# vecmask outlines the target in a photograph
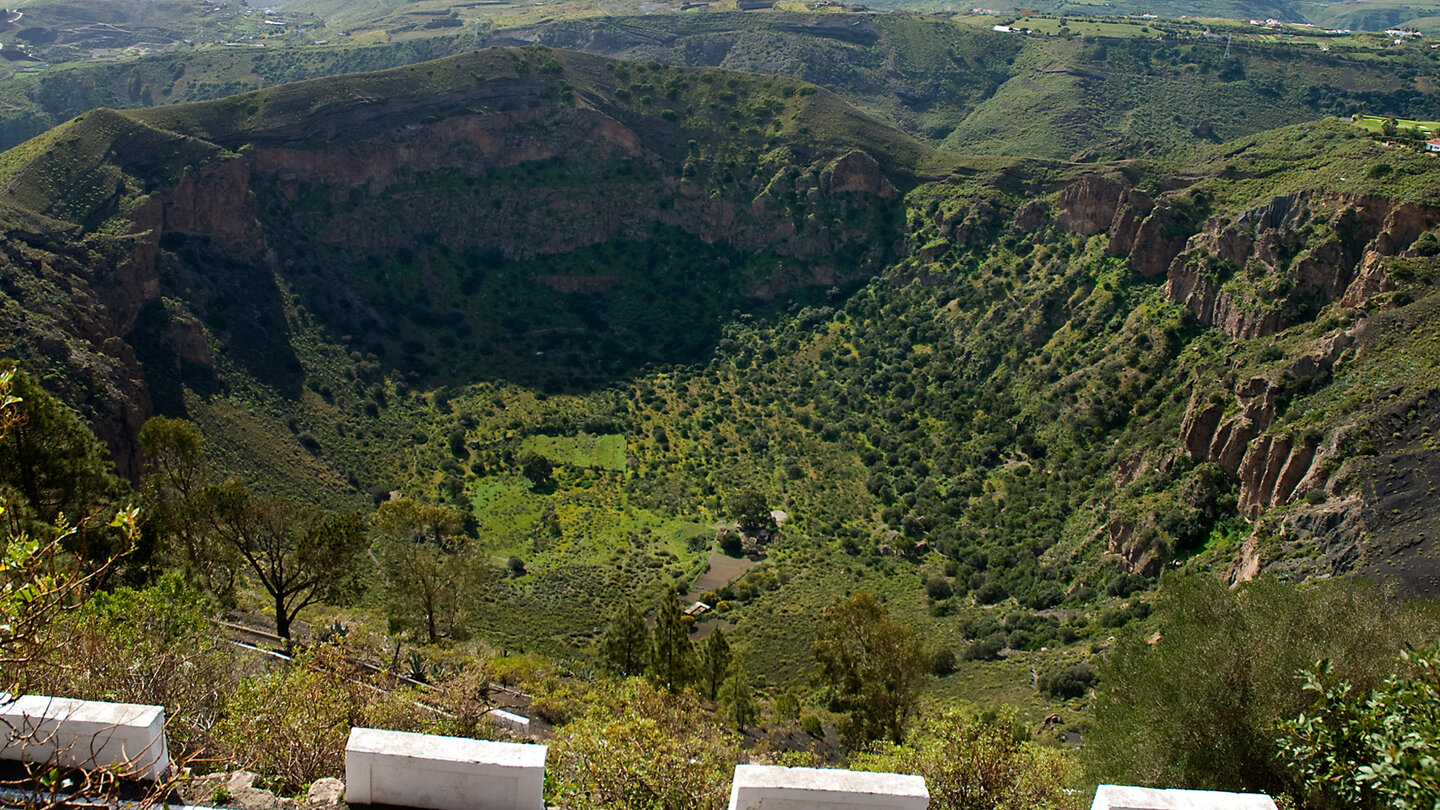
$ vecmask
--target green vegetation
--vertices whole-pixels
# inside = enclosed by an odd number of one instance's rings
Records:
[[[1070,764],[1060,751],[1031,743],[1027,730],[1011,714],[992,714],[970,717],[952,709],[935,716],[918,726],[904,745],[886,744],[852,758],[851,768],[894,773],[913,773],[925,776],[931,806],[940,810],[966,810],[970,808],[1057,808],[1070,803],[1063,791],[1070,780]]]
[[[1306,800],[1305,790],[1282,750],[1280,725],[1309,709],[1310,701],[1299,672],[1324,658],[1362,693],[1378,686],[1394,668],[1394,656],[1407,641],[1428,637],[1433,627],[1435,606],[1388,602],[1374,587],[1352,582],[1317,582],[1301,589],[1264,578],[1233,590],[1202,576],[1166,582],[1158,600],[1155,622],[1143,632],[1129,632],[1105,659],[1094,726],[1086,741],[1085,752],[1091,779],[1106,782],[1120,778],[1147,785],[1183,785],[1191,788],[1259,791]],[[1153,645],[1144,633],[1159,633]]]
[[[1376,115],[1363,114],[1355,116],[1354,122],[1357,127],[1369,132],[1390,137],[1405,137],[1424,140],[1440,135],[1440,122],[1388,117]]]
[[[1245,24],[1244,18],[1294,17],[1284,10],[1239,9],[1228,19],[1133,19],[1090,5],[1070,15],[983,16],[709,13],[617,17],[585,2],[516,8],[503,3],[459,6],[428,0],[422,3],[345,4],[306,11],[292,2],[280,16],[295,21],[330,20],[331,32],[264,37],[266,49],[196,45],[119,61],[82,61],[0,82],[0,145],[10,146],[90,109],[169,105],[211,99],[309,78],[372,71],[457,54],[486,43],[526,41],[648,63],[720,67],[789,76],[823,87],[922,138],[958,151],[1068,158],[1100,148],[1105,156],[1151,154],[1230,138],[1328,115],[1349,115],[1361,109],[1388,116],[1424,116],[1435,106],[1434,87],[1424,78],[1434,71],[1436,54],[1419,42],[1396,48],[1390,38],[1292,26],[1279,31]],[[1028,29],[1031,36],[990,31],[995,22]],[[274,28],[248,19],[251,28]]]
[[[884,608],[869,594],[860,592],[844,600],[838,600],[825,611],[823,626],[816,632],[814,650],[822,683],[827,687],[831,709],[847,714],[847,720],[841,726],[842,735],[852,746],[883,738],[898,743],[902,738],[928,668],[913,630],[891,620]]]
[[[1432,755],[1440,741],[1435,706],[1440,697],[1440,684],[1436,675],[1440,657],[1433,646],[1422,651],[1401,650],[1402,673],[1390,676],[1367,696],[1338,676],[1328,658],[1304,672],[1306,690],[1315,694],[1315,702],[1297,718],[1281,726],[1289,736],[1283,752],[1302,776],[1304,788],[1344,806],[1393,807],[1411,810],[1431,806],[1440,798],[1440,785]]]
[[[1433,589],[1433,400],[1440,354],[1432,325],[1440,302],[1440,162],[1332,119],[1264,128],[1379,96],[1423,108],[1430,91],[1379,82],[1383,69],[1422,74],[1425,54],[1372,72],[1355,53],[1304,61],[1281,49],[1218,56],[1210,41],[1003,37],[971,35],[952,21],[838,16],[832,67],[854,43],[888,43],[901,78],[935,74],[925,114],[904,119],[925,138],[1014,155],[956,156],[868,116],[808,80],[565,53],[541,46],[489,49],[373,74],[326,78],[202,103],[89,113],[0,156],[9,237],[0,241],[0,318],[8,350],[34,371],[34,405],[64,439],[2,471],[55,467],[86,491],[68,507],[109,517],[134,499],[121,477],[90,478],[109,449],[151,515],[136,552],[115,564],[97,544],[59,558],[107,572],[118,603],[156,620],[127,631],[103,598],[85,618],[90,672],[121,672],[125,638],[137,668],[199,672],[173,694],[214,693],[185,723],[227,762],[285,753],[252,749],[257,729],[274,727],[308,755],[264,765],[287,791],[335,770],[341,729],[356,723],[489,736],[490,682],[517,688],[560,756],[550,792],[572,806],[714,806],[740,749],[790,764],[854,764],[924,771],[956,807],[977,790],[1021,806],[1051,806],[1072,778],[1304,794],[1310,780],[1278,743],[1310,699],[1294,672],[1327,656],[1358,693],[1382,687],[1403,642],[1426,641],[1429,611],[1341,580],[1340,574],[1394,575],[1417,592]],[[213,684],[211,649],[169,650],[223,608],[309,648],[297,665]],[[5,515],[50,521],[56,499],[16,478]],[[1193,132],[1187,115],[1220,107],[1220,87],[1257,95],[1252,108]],[[10,679],[88,694],[101,687],[25,669]],[[1046,109],[1087,112],[1058,142]],[[1262,572],[1344,584],[1282,585]],[[1071,776],[1081,733],[1090,776]],[[753,26],[720,14],[698,26]]]

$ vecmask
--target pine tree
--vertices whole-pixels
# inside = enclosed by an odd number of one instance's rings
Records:
[[[601,641],[601,654],[607,666],[614,672],[622,677],[638,674],[643,667],[649,641],[649,635],[641,613],[633,602],[627,601],[614,616],[606,628]]]
[[[696,657],[693,643],[689,640],[689,629],[683,618],[678,595],[674,587],[669,586],[662,597],[651,646],[650,673],[652,680],[658,685],[672,692],[680,691],[689,684],[694,674]]]
[[[741,730],[755,722],[757,714],[757,708],[753,698],[749,676],[742,656],[738,654],[732,659],[729,677],[725,680],[719,695],[725,706],[727,715],[732,722]]]
[[[712,701],[716,699],[718,692],[728,673],[732,657],[730,647],[721,629],[717,627],[707,638],[701,653],[700,679],[708,697]]]

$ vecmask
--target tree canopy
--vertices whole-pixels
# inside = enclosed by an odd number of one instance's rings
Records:
[[[1376,687],[1395,667],[1395,656],[1406,640],[1434,633],[1435,607],[1388,597],[1378,586],[1352,581],[1319,581],[1300,587],[1264,576],[1233,590],[1207,574],[1167,578],[1158,594],[1154,624],[1123,635],[1103,660],[1097,692],[1096,722],[1083,749],[1091,780],[1163,787],[1289,794],[1303,800],[1303,786],[1281,756],[1279,724],[1305,710],[1311,701],[1297,672],[1325,658],[1362,693]]]
[[[362,517],[352,513],[329,513],[317,508],[303,508],[284,498],[254,495],[243,483],[233,481],[210,488],[207,495],[212,526],[216,534],[238,552],[274,603],[276,634],[289,641],[293,620],[337,583],[340,574],[366,541]]]
[[[848,744],[857,745],[883,738],[897,743],[904,739],[904,730],[929,671],[929,660],[924,654],[913,629],[894,620],[874,596],[865,592],[858,593],[838,599],[825,609],[822,626],[817,633],[812,651],[820,668],[820,679],[833,710],[845,713],[846,718],[841,725],[842,736]]]
[[[601,640],[601,654],[608,668],[617,675],[624,677],[640,674],[644,667],[648,651],[649,634],[640,611],[633,601],[626,600],[607,625]]]
[[[382,503],[373,516],[372,524],[380,545],[379,554],[389,585],[391,623],[422,629],[426,640],[433,644],[442,637],[463,634],[468,596],[483,574],[485,566],[472,555],[468,539],[463,535],[464,515],[457,510],[442,506],[425,504],[405,497]]]

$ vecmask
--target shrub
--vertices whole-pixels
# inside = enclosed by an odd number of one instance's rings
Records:
[[[818,715],[812,714],[805,714],[800,721],[801,730],[812,737],[819,738],[824,736],[823,723]]]
[[[291,793],[322,777],[342,777],[346,744],[351,727],[360,726],[412,731],[424,729],[423,720],[405,695],[380,693],[369,688],[346,662],[337,645],[326,645],[297,656],[289,665],[241,681],[226,703],[225,715],[213,732],[232,766],[254,770],[275,781],[282,792]]]
[[[931,671],[934,675],[943,677],[954,672],[956,665],[956,661],[954,653],[948,648],[941,648],[932,655],[931,662]]]
[[[572,810],[719,810],[726,804],[731,777],[740,752],[734,736],[722,729],[691,693],[665,694],[634,678],[619,689],[599,690],[598,701],[578,719],[559,729],[551,750],[554,767],[547,767],[547,778],[553,774],[553,802]]]
[[[167,718],[167,737],[173,753],[186,756],[215,748],[209,732],[220,717],[231,686],[232,656],[206,619],[209,607],[204,598],[175,574],[167,574],[145,591],[122,588],[112,593],[98,593],[77,612],[65,616],[51,628],[57,643],[62,644],[69,666],[39,665],[25,672],[24,687],[29,691],[82,699],[164,705]]]
[[[1332,658],[1336,670],[1362,691],[1375,687],[1395,667],[1394,656],[1405,642],[1433,635],[1436,606],[1388,600],[1378,587],[1326,579],[1298,587],[1264,577],[1233,590],[1205,574],[1167,580],[1159,591],[1154,627],[1124,633],[1102,666],[1095,723],[1084,748],[1090,778],[1098,782],[1292,794],[1303,805],[1297,781],[1280,760],[1278,722],[1297,716],[1311,703],[1295,673],[1318,659]],[[1149,644],[1152,629],[1161,632],[1159,643]]]
[[[999,658],[999,654],[1005,645],[1004,635],[996,634],[968,645],[962,656],[964,660],[994,660]]]
[[[1052,698],[1069,699],[1081,697],[1096,682],[1097,677],[1087,663],[1081,662],[1059,670],[1049,672],[1039,678],[1037,686],[1040,692]]]
[[[991,579],[979,588],[975,590],[975,599],[979,604],[986,605],[998,603],[1007,597],[1007,593],[1003,585]]]
[[[1000,622],[989,611],[961,622],[959,629],[960,633],[967,638],[976,639],[987,637],[1001,630]]]
[[[1034,610],[1043,610],[1054,606],[1060,603],[1064,597],[1058,586],[1053,583],[1047,583],[1032,590],[1031,594],[1026,602],[1027,606]]]
[[[1400,810],[1422,810],[1440,805],[1440,773],[1434,755],[1440,748],[1440,717],[1435,710],[1440,701],[1440,646],[1431,645],[1423,650],[1404,650],[1399,655],[1405,671],[1390,678],[1366,696],[1334,673],[1328,660],[1320,661],[1304,673],[1305,689],[1315,696],[1313,704],[1295,719],[1282,724],[1281,729],[1288,737],[1282,749],[1288,765],[1302,777],[1306,789],[1344,807],[1391,807]]]
[[[931,719],[907,737],[903,745],[886,744],[855,756],[849,765],[850,769],[923,775],[931,797],[929,807],[935,810],[969,810],[973,808],[1051,808],[1068,806],[1064,791],[1071,777],[1071,765],[1065,753],[1029,742],[1026,730],[1010,715],[971,717],[952,710]]]
[[[929,598],[938,600],[942,599],[946,599],[953,595],[953,589],[949,581],[943,577],[937,576],[928,578],[925,584],[926,591]]]
[[[1137,601],[1114,608],[1108,608],[1102,611],[1098,620],[1102,626],[1112,628],[1121,627],[1134,620],[1143,619],[1149,616],[1152,610],[1148,603]]]

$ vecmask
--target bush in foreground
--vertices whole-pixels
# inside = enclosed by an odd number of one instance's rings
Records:
[[[924,775],[933,810],[1035,810],[1068,807],[1071,802],[1064,791],[1074,776],[1074,766],[1067,753],[1030,742],[1024,729],[1011,714],[996,716],[968,716],[952,709],[924,723],[908,736],[904,744],[880,744],[852,759],[849,767],[860,770]]]
[[[548,801],[566,810],[720,810],[725,807],[734,767],[741,757],[736,737],[723,729],[690,692],[669,694],[633,678],[621,688],[596,693],[596,701],[579,718],[559,729],[552,747],[553,780]]]
[[[1299,715],[1312,702],[1296,672],[1326,657],[1361,693],[1370,691],[1395,669],[1395,656],[1405,643],[1433,635],[1437,611],[1434,603],[1406,603],[1364,582],[1326,580],[1298,587],[1265,577],[1233,590],[1205,574],[1166,580],[1157,599],[1154,625],[1126,633],[1106,657],[1101,673],[1095,724],[1084,749],[1090,778],[1094,781],[1160,787],[1286,794],[1303,801],[1303,787],[1281,757],[1279,723]]]

